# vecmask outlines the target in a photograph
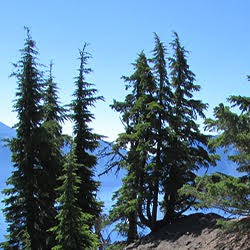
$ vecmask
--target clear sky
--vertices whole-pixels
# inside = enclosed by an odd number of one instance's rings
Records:
[[[48,65],[51,59],[54,63],[54,75],[60,89],[60,97],[63,104],[69,103],[74,89],[74,78],[77,74],[77,69],[79,65],[78,56],[78,50],[86,42],[90,43],[89,50],[94,58],[88,62],[94,71],[88,78],[105,98],[106,102],[98,103],[93,111],[96,118],[92,125],[96,132],[109,136],[110,141],[122,130],[118,115],[108,107],[113,99],[122,100],[125,95],[124,84],[120,77],[124,75],[129,75],[132,71],[132,64],[136,58],[138,53],[143,50],[149,57],[153,47],[153,32],[157,33],[166,45],[172,40],[172,31],[176,31],[186,49],[190,51],[188,59],[191,69],[196,75],[197,82],[202,88],[197,97],[210,105],[207,115],[211,117],[213,108],[221,102],[225,102],[228,96],[234,94],[249,95],[249,85],[246,79],[246,75],[250,74],[250,1],[246,0],[181,0],[177,1],[161,0],[90,0],[73,0],[69,1],[57,0],[45,0],[41,1],[27,0],[10,0],[1,2],[0,29],[1,33],[0,46],[0,83],[1,87],[0,96],[0,121],[11,126],[16,122],[16,114],[12,112],[13,100],[15,96],[16,83],[14,78],[8,78],[13,69],[11,62],[17,61],[20,57],[19,49],[23,47],[25,32],[23,26],[29,26],[40,53],[39,58],[41,63]],[[66,124],[64,130],[71,134],[70,124]]]

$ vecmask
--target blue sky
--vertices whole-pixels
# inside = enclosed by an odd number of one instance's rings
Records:
[[[94,58],[88,62],[94,71],[88,78],[105,98],[105,102],[97,104],[94,111],[96,118],[92,125],[96,132],[106,135],[113,139],[122,129],[118,114],[114,113],[109,107],[113,99],[122,100],[125,94],[123,81],[119,78],[123,75],[129,75],[132,71],[132,64],[136,58],[138,53],[143,50],[149,57],[153,47],[153,32],[157,33],[166,45],[172,40],[172,31],[176,31],[186,49],[190,51],[188,59],[191,69],[196,75],[197,82],[202,88],[196,97],[211,105],[206,115],[211,116],[213,108],[221,102],[225,102],[228,96],[234,94],[249,95],[249,84],[246,79],[246,75],[250,73],[250,34],[249,30],[250,16],[250,1],[244,0],[211,0],[207,1],[193,0],[185,1],[152,0],[100,1],[94,0],[90,1],[80,0],[65,1],[59,0],[47,1],[10,0],[1,2],[0,28],[1,32],[0,46],[1,50],[0,77],[1,90],[0,97],[1,106],[0,113],[0,120],[11,127],[16,121],[16,114],[11,112],[16,86],[15,78],[8,78],[13,69],[11,62],[16,62],[20,56],[19,49],[23,47],[25,34],[23,26],[29,26],[40,53],[39,58],[41,63],[48,65],[50,60],[54,61],[54,75],[60,89],[61,102],[65,104],[69,102],[74,89],[74,78],[77,74],[78,62],[78,49],[82,47],[85,41],[90,44],[89,50]],[[71,133],[70,124],[65,124],[65,131]]]

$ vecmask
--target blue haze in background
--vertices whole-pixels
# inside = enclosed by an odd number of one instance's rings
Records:
[[[121,185],[121,181],[124,171],[120,171],[117,175],[114,170],[107,174],[98,177],[98,175],[104,171],[106,167],[106,164],[111,158],[107,156],[99,159],[98,164],[96,167],[96,179],[101,182],[100,189],[98,195],[99,199],[104,202],[104,213],[108,213],[108,212],[112,205],[112,198],[113,192],[117,190]],[[3,190],[6,186],[5,182],[10,175],[12,170],[13,170],[11,160],[11,153],[9,149],[3,139],[11,138],[15,136],[15,131],[4,124],[0,122],[0,189]],[[236,165],[227,159],[227,153],[231,154],[235,152],[235,148],[229,148],[229,152],[225,153],[223,149],[219,148],[217,152],[221,157],[221,161],[219,161],[216,167],[209,167],[208,173],[216,172],[221,172],[232,175],[237,175]],[[4,235],[6,232],[6,224],[4,220],[3,212],[0,212],[0,241],[4,241]],[[110,145],[102,140],[99,147],[96,151],[96,153],[107,147],[109,152]],[[206,170],[205,169],[201,169],[198,174],[204,174]],[[113,240],[117,239],[117,236],[114,232],[113,236]],[[1,201],[4,198],[2,194],[0,194]],[[3,208],[4,203],[1,203],[0,208]]]

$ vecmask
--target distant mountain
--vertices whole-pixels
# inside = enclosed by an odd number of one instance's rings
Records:
[[[12,170],[11,158],[11,154],[9,149],[6,145],[6,143],[3,139],[9,139],[15,136],[15,130],[12,129],[1,122],[0,123],[0,190],[2,190],[6,187],[5,183],[8,177],[9,177]],[[4,239],[3,235],[4,235],[6,228],[6,226],[2,212],[0,212],[0,242]],[[2,202],[3,197],[2,193],[0,193],[0,199]],[[3,205],[1,202],[0,207],[1,209]]]
[[[112,198],[113,192],[117,190],[121,185],[121,180],[124,175],[124,171],[120,171],[117,175],[114,170],[107,174],[103,175],[99,177],[98,175],[104,171],[106,167],[106,163],[110,160],[112,156],[107,156],[99,159],[96,169],[96,180],[100,181],[101,183],[100,189],[98,195],[99,199],[104,202],[104,212],[108,212],[111,207],[112,203]],[[11,153],[9,149],[6,145],[6,142],[2,141],[4,139],[13,138],[15,135],[15,130],[11,128],[0,122],[0,190],[3,190],[6,186],[5,182],[10,175],[12,170],[13,170],[11,160]],[[228,153],[227,153],[222,149],[218,149],[217,152],[221,157],[221,161],[218,162],[217,167],[210,167],[208,170],[208,174],[216,171],[221,172],[232,175],[237,175],[236,167],[235,164],[228,160],[227,157]],[[6,226],[2,212],[0,212],[0,241],[4,240],[3,236],[6,230]],[[111,146],[107,142],[101,141],[99,148],[94,152],[97,154],[101,151],[107,148],[107,152],[111,150]],[[230,154],[236,151],[234,148],[229,148]],[[205,174],[205,169],[199,170],[199,174]],[[0,199],[3,200],[3,196],[0,192]],[[3,205],[3,203],[0,203],[0,209]],[[65,148],[64,150],[66,151],[69,149]]]
[[[230,146],[226,149],[221,147],[217,149],[215,153],[220,156],[220,160],[216,162],[216,166],[209,166],[209,168],[208,169],[204,168],[202,168],[198,171],[198,175],[210,174],[216,172],[220,172],[225,174],[234,176],[238,177],[240,175],[238,171],[235,169],[237,169],[237,165],[233,162],[228,159],[228,156],[236,154],[237,151],[236,150],[233,146]]]
[[[8,139],[14,137],[16,133],[15,134],[15,130],[11,128],[4,124],[5,123],[0,122],[0,146],[4,146],[4,144],[7,144],[2,140],[4,139]]]

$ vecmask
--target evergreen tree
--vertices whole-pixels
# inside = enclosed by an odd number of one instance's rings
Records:
[[[12,159],[15,169],[6,183],[11,186],[3,192],[8,197],[4,200],[5,206],[4,211],[8,225],[8,230],[7,242],[2,245],[5,249],[27,249],[27,241],[31,249],[43,249],[44,237],[44,233],[42,229],[41,222],[44,218],[41,212],[40,188],[39,185],[40,181],[40,177],[43,171],[39,157],[39,128],[43,119],[41,102],[42,94],[42,79],[41,74],[38,68],[37,58],[36,57],[38,53],[36,49],[35,44],[30,35],[29,29],[26,28],[27,32],[24,49],[21,50],[22,55],[20,61],[14,65],[17,70],[13,75],[17,78],[18,85],[14,109],[17,113],[18,119],[19,120],[15,127],[16,129],[16,138],[10,140],[9,145],[12,152]]]
[[[155,46],[153,52],[153,57],[151,61],[153,64],[154,80],[156,85],[156,89],[154,95],[156,98],[154,102],[154,107],[153,111],[155,115],[153,124],[154,124],[153,130],[154,132],[154,150],[151,150],[152,159],[153,165],[153,171],[150,180],[152,183],[152,196],[153,201],[152,212],[151,227],[153,231],[157,229],[159,223],[157,223],[157,213],[159,205],[159,193],[162,192],[161,187],[161,178],[164,171],[167,163],[163,156],[168,149],[169,145],[169,124],[168,122],[171,117],[171,113],[172,111],[171,107],[173,95],[167,74],[166,49],[164,45],[160,40],[159,36],[155,32]]]
[[[214,131],[219,132],[218,136],[211,139],[210,144],[213,148],[219,147],[223,147],[226,149],[233,145],[237,150],[235,154],[228,157],[238,165],[238,170],[241,174],[240,178],[218,174],[209,177],[205,176],[200,180],[201,184],[196,190],[195,192],[198,198],[202,201],[200,206],[206,206],[216,207],[232,214],[244,215],[245,216],[250,214],[250,202],[249,198],[250,188],[250,146],[249,142],[250,136],[250,98],[245,96],[232,96],[227,99],[231,103],[231,107],[220,103],[214,110],[215,119],[209,119],[206,121],[207,129]],[[232,108],[236,108],[240,111],[235,110]]]
[[[52,70],[53,64],[54,63],[50,62],[49,71],[49,76],[45,84],[46,88],[44,95],[44,107],[43,111],[44,119],[45,122],[51,121],[55,121],[59,124],[58,129],[58,133],[60,136],[61,132],[61,128],[60,123],[64,122],[66,118],[65,114],[66,110],[62,107],[61,107],[59,102],[58,99],[58,89],[57,85],[54,81],[53,73]]]
[[[77,159],[75,155],[74,150],[71,150],[67,157],[66,163],[64,164],[64,168],[63,175],[59,178],[62,184],[57,190],[62,194],[57,200],[60,205],[59,214],[56,216],[59,222],[57,226],[56,226],[49,231],[55,232],[57,244],[51,249],[55,250],[59,249],[64,250],[82,250],[91,249],[91,247],[98,247],[98,240],[96,235],[92,234],[90,228],[89,229],[90,220],[93,220],[93,216],[87,213],[83,213],[78,203],[77,198],[79,190],[81,183],[80,177],[76,174],[80,166],[77,163]]]
[[[94,115],[89,110],[89,108],[93,107],[98,100],[102,100],[103,98],[95,95],[97,91],[93,86],[93,84],[89,83],[85,80],[86,74],[90,73],[92,69],[86,68],[87,62],[91,55],[86,51],[86,43],[80,53],[80,63],[79,74],[76,78],[76,89],[74,93],[74,99],[70,105],[73,112],[71,116],[74,124],[73,130],[74,138],[74,142],[76,146],[75,151],[77,162],[80,166],[77,173],[81,180],[81,183],[78,194],[78,203],[83,212],[92,215],[95,219],[99,216],[101,209],[101,205],[96,198],[96,193],[98,189],[99,183],[94,180],[94,174],[93,169],[97,162],[96,156],[90,153],[98,147],[98,141],[101,137],[100,135],[93,133],[88,124],[94,119]],[[94,224],[94,220],[93,219],[90,223],[91,228]]]
[[[196,208],[215,208],[227,213],[233,215],[249,216],[250,212],[249,213],[250,203],[249,197],[250,189],[250,181],[243,178],[239,178],[228,175],[221,173],[216,172],[210,175],[207,175],[196,177],[196,186],[184,185],[181,191],[182,193],[189,194],[195,197],[199,201],[195,205]]]
[[[190,185],[194,185],[195,179],[195,172],[201,167],[206,167],[210,164],[214,163],[212,158],[207,151],[205,147],[207,144],[209,137],[201,133],[197,122],[197,117],[205,118],[204,111],[208,106],[201,101],[193,99],[193,93],[200,90],[200,86],[195,84],[195,75],[189,68],[186,57],[187,52],[180,43],[178,35],[174,32],[174,39],[171,45],[173,49],[173,56],[170,60],[170,81],[174,95],[171,114],[171,119],[169,119],[170,132],[169,137],[169,146],[168,150],[164,152],[164,157],[168,163],[165,172],[163,181],[164,197],[163,207],[165,212],[165,220],[170,222],[174,220],[194,204],[194,197],[187,195],[181,195],[177,192],[184,184],[189,183]]]
[[[46,243],[47,249],[51,249],[53,243],[53,239],[49,233],[48,229],[55,225],[56,222],[55,217],[57,213],[55,206],[55,202],[57,195],[55,189],[58,185],[58,178],[62,173],[63,160],[62,149],[64,142],[65,136],[62,135],[62,131],[61,124],[65,118],[65,109],[59,105],[58,96],[58,91],[57,86],[53,79],[52,70],[52,63],[50,63],[50,67],[49,76],[45,84],[46,89],[45,90],[43,98],[43,122],[40,129],[40,153],[39,157],[43,168],[43,175],[41,176],[39,185],[41,192],[39,199],[43,201],[43,205],[42,210],[44,214],[43,228],[44,232],[47,232],[46,239]]]
[[[245,179],[250,179],[250,147],[249,143],[250,133],[250,97],[238,96],[232,96],[227,99],[231,104],[231,108],[221,103],[219,106],[214,109],[214,113],[215,119],[208,119],[206,122],[208,129],[215,131],[220,132],[219,136],[211,140],[210,144],[214,147],[222,146],[226,148],[232,144],[238,151],[235,155],[230,156],[229,159],[230,159],[238,164],[238,171],[245,174]],[[239,109],[240,113],[232,110],[235,107]]]
[[[206,107],[201,101],[193,99],[193,92],[198,91],[200,87],[194,84],[194,75],[189,69],[186,58],[186,51],[180,44],[177,34],[172,44],[174,55],[170,60],[170,82],[167,78],[166,50],[159,38],[155,33],[155,47],[153,51],[153,57],[150,61],[153,66],[152,71],[149,66],[145,54],[141,53],[135,64],[135,72],[129,77],[123,77],[128,82],[127,89],[132,88],[131,93],[127,95],[124,102],[114,102],[112,108],[121,113],[125,132],[120,134],[115,146],[116,153],[121,148],[129,150],[127,154],[116,164],[120,167],[125,167],[127,174],[123,181],[123,187],[115,193],[116,203],[111,212],[111,216],[116,219],[122,219],[122,222],[126,222],[128,241],[134,241],[139,218],[141,223],[154,231],[164,224],[172,222],[193,205],[195,198],[190,195],[179,194],[179,190],[187,183],[194,185],[196,176],[194,172],[202,166],[207,166],[214,161],[205,148],[207,144],[208,137],[201,133],[196,122],[198,116],[205,118],[203,112]],[[159,220],[156,214],[160,207],[164,212],[164,218]],[[164,194],[163,202],[159,201],[159,194]]]
[[[143,193],[146,193],[144,183],[145,171],[150,144],[151,125],[150,122],[150,104],[154,98],[151,93],[155,87],[152,74],[145,55],[142,51],[139,56],[134,65],[135,71],[130,77],[122,77],[128,84],[126,88],[131,88],[131,93],[127,95],[124,102],[119,102],[115,101],[112,108],[121,113],[125,131],[124,133],[120,134],[115,147],[120,148],[128,149],[128,154],[116,165],[124,167],[127,171],[127,175],[123,180],[123,187],[118,191],[114,197],[118,200],[112,209],[111,216],[116,219],[122,219],[126,224],[125,230],[128,242],[132,242],[138,237],[137,228],[139,214],[142,214],[139,207],[143,206],[143,202],[144,198]],[[122,224],[118,224],[118,226],[122,226]]]

